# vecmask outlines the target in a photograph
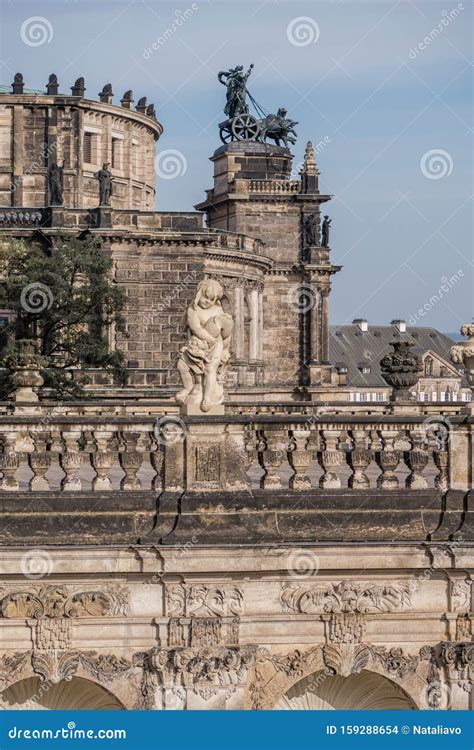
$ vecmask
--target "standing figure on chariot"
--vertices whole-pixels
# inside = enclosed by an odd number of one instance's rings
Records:
[[[218,81],[227,87],[226,104],[224,111],[228,118],[230,119],[240,114],[244,114],[248,113],[248,106],[246,102],[246,84],[253,68],[253,64],[251,64],[247,72],[243,73],[243,66],[241,65],[227,71],[222,71],[218,73]]]

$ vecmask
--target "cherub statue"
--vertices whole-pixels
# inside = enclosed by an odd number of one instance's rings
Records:
[[[181,349],[177,365],[184,387],[175,397],[178,404],[199,403],[202,411],[209,412],[213,406],[223,403],[223,387],[217,381],[218,372],[230,357],[230,341],[233,324],[232,317],[223,311],[221,302],[224,292],[220,283],[211,279],[205,279],[199,283],[194,301],[187,309],[186,322],[189,337],[186,345]]]

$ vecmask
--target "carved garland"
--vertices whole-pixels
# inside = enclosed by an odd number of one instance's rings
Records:
[[[388,612],[409,607],[411,603],[409,583],[377,584],[358,583],[345,580],[338,583],[332,583],[325,586],[318,586],[284,585],[281,595],[281,599],[284,611],[292,613],[320,614],[325,613],[355,613]]]
[[[128,593],[125,587],[84,590],[72,590],[65,586],[46,585],[48,586],[34,586],[22,589],[0,591],[0,610],[3,617],[7,619],[18,619],[31,618],[39,620],[43,618],[73,618],[115,616],[124,616],[128,614]]]

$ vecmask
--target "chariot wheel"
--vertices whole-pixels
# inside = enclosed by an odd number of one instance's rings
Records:
[[[228,122],[220,125],[220,130],[219,132],[221,141],[225,144],[231,142],[234,138],[232,131]]]
[[[260,132],[260,125],[258,120],[252,115],[247,113],[245,114],[237,115],[231,122],[231,130],[233,137],[237,140],[255,140]]]

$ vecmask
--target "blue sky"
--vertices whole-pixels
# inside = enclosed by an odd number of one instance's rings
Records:
[[[399,317],[409,320],[439,292],[445,278],[459,277],[417,322],[453,332],[472,317],[472,2],[434,2],[330,0],[217,0],[190,2],[98,0],[3,0],[1,82],[10,85],[14,72],[23,71],[26,86],[42,89],[50,72],[57,73],[62,91],[67,91],[80,74],[86,78],[87,96],[94,99],[105,83],[112,82],[117,104],[126,88],[156,104],[158,118],[166,128],[157,150],[177,149],[185,156],[186,174],[171,180],[157,180],[157,206],[159,210],[190,210],[211,184],[210,156],[219,145],[217,124],[222,117],[225,90],[216,80],[217,72],[239,63],[256,65],[248,86],[256,100],[271,112],[284,105],[299,123],[294,162],[300,162],[306,141],[325,142],[318,155],[321,189],[336,196],[327,208],[333,220],[331,241],[333,261],[345,266],[335,279],[331,299],[331,322],[344,323],[361,316],[382,324]],[[34,47],[22,41],[21,26],[34,15],[46,19],[47,41]],[[192,11],[180,26],[171,25],[187,8]],[[163,44],[158,41],[168,27],[174,31]]]

